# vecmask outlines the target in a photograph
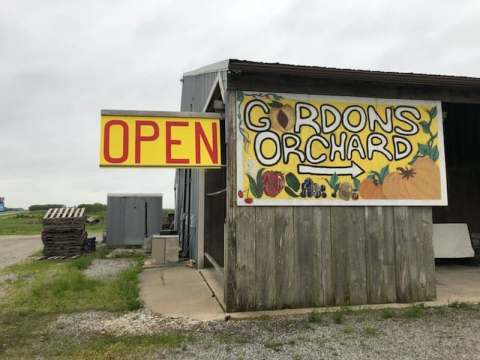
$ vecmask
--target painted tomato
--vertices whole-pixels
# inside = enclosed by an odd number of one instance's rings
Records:
[[[276,171],[267,171],[262,174],[262,179],[264,191],[265,194],[270,197],[275,197],[283,190],[285,183],[284,175],[280,172]]]
[[[440,199],[440,172],[438,167],[433,160],[426,158],[420,158],[409,168],[397,168],[398,171],[390,174],[385,178],[383,185],[383,191],[387,199]]]

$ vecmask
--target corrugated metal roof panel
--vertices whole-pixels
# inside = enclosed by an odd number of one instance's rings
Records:
[[[296,76],[302,76],[334,80],[357,81],[364,81],[401,84],[406,85],[444,87],[453,88],[480,89],[480,78],[463,76],[442,75],[410,73],[379,71],[366,70],[344,69],[315,66],[309,66],[275,63],[267,63],[230,59],[228,69],[233,72],[238,71],[291,75]]]

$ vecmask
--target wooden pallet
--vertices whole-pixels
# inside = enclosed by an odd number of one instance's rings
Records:
[[[47,211],[43,219],[42,241],[44,245],[44,256],[49,259],[69,258],[80,255],[87,237],[85,229],[86,216],[84,208],[52,208]]]

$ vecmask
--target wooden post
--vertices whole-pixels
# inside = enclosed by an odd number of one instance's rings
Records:
[[[198,187],[197,210],[197,268],[200,269],[204,267],[204,224],[205,218],[204,214],[205,208],[205,169],[198,169]]]

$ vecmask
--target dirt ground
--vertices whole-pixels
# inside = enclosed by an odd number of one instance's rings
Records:
[[[30,235],[26,236],[0,236],[0,269],[15,263],[24,259],[31,255],[34,252],[41,249],[42,245],[40,235]]]

